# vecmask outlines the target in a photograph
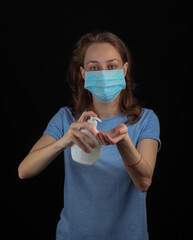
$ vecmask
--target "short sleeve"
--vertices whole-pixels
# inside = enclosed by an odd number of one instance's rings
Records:
[[[63,117],[64,119],[64,110],[62,107],[52,118],[48,124],[43,134],[48,134],[52,136],[56,139],[59,140],[64,134]]]
[[[152,111],[149,111],[145,118],[144,125],[139,137],[138,142],[142,140],[142,139],[149,138],[157,140],[159,144],[158,149],[159,152],[161,148],[160,131],[160,125],[159,120],[156,114],[151,110]]]

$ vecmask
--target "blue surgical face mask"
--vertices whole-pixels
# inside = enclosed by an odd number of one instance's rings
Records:
[[[91,71],[85,71],[85,89],[89,90],[95,97],[98,100],[105,103],[113,101],[119,94],[121,90],[125,89],[126,85],[123,69],[119,69],[121,70],[111,70]]]

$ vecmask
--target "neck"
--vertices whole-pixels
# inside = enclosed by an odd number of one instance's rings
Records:
[[[120,98],[119,96],[114,100],[113,101],[108,103],[104,103],[99,101],[93,96],[93,104],[92,109],[97,115],[100,119],[103,119],[112,117],[120,113],[121,112],[120,107],[120,103],[119,105]]]

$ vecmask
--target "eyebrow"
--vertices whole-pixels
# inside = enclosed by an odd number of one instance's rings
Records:
[[[110,59],[106,61],[106,63],[114,61],[116,61],[121,62],[116,58],[112,58],[114,59]],[[86,65],[88,65],[90,63],[98,63],[100,62],[95,60],[92,60],[88,61]]]

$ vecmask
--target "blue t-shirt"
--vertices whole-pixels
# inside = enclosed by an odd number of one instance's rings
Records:
[[[88,166],[80,164],[72,160],[70,147],[64,151],[64,165],[65,169],[64,192],[64,207],[61,213],[59,222],[57,227],[56,236],[56,240],[148,240],[146,206],[146,192],[141,192],[136,188],[129,175],[124,165],[116,145],[111,145],[107,146],[103,145],[101,156],[97,163],[92,166]],[[142,117],[137,123],[131,125],[127,123],[128,133],[134,145],[137,146],[138,142],[146,138],[156,139],[159,143],[159,149],[161,144],[159,136],[160,130],[158,118],[152,110],[143,108]],[[51,119],[44,133],[52,136],[58,140],[66,133],[70,126],[75,120],[69,108],[65,107],[60,109],[58,113]],[[98,124],[97,128],[105,132],[117,126],[118,124],[123,123],[127,120],[126,114],[121,113],[111,118],[104,119]]]

